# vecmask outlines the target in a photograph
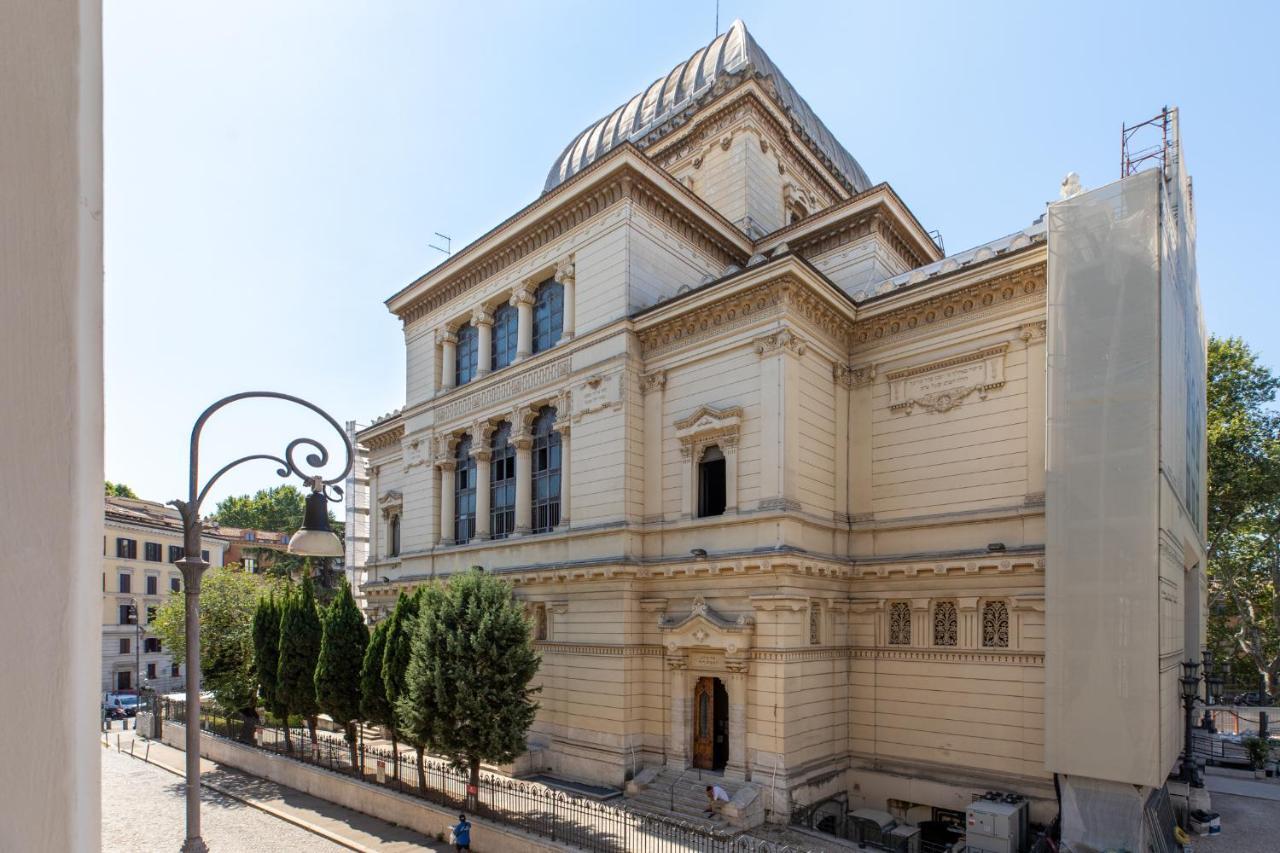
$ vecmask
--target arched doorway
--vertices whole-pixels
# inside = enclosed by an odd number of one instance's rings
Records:
[[[728,693],[721,679],[714,677],[700,677],[697,682],[694,693],[692,728],[693,734],[693,767],[716,771],[723,770],[728,761],[729,739]]]

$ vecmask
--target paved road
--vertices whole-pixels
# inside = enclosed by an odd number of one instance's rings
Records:
[[[105,853],[177,850],[185,837],[185,790],[181,778],[160,767],[117,752],[114,747],[102,750],[102,846]],[[202,793],[202,834],[212,850],[228,853],[238,852],[287,853],[302,851],[309,853],[336,853],[347,849],[266,813],[224,795],[205,789]]]

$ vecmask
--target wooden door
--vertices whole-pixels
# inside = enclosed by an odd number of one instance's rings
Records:
[[[709,677],[698,678],[694,693],[693,710],[693,767],[705,769],[713,769],[715,724],[714,715],[714,679]]]

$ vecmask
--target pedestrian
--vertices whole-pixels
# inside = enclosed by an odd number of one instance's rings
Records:
[[[708,807],[705,814],[709,817],[718,815],[723,808],[723,804],[729,802],[730,798],[726,790],[718,785],[709,785],[705,788],[708,801]]]
[[[451,840],[454,846],[455,851],[470,851],[470,837],[471,825],[467,820],[464,814],[459,813],[459,822],[451,828]]]

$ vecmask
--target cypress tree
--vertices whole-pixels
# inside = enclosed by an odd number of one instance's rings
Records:
[[[278,698],[278,676],[280,625],[281,608],[273,593],[267,597],[260,599],[253,618],[252,630],[258,694],[265,708],[272,714],[282,717],[282,711]]]
[[[361,686],[361,669],[369,637],[364,621],[354,601],[346,578],[342,576],[337,594],[323,613],[321,645],[315,672],[315,688],[317,703],[320,709],[343,727],[349,747],[353,771],[358,772],[355,724],[360,718]]]
[[[533,647],[530,625],[509,584],[499,578],[474,570],[452,577],[446,587],[424,593],[411,644],[411,660],[396,708],[406,733],[449,758],[455,767],[468,769],[471,786],[478,786],[481,761],[510,762],[526,749],[526,733],[538,710],[530,684],[541,662]],[[469,794],[470,806],[474,810],[474,798]]]
[[[384,619],[375,626],[366,649],[360,676],[361,699],[360,703],[362,718],[370,723],[388,726],[393,724],[392,710],[386,698],[385,686],[382,675],[382,664],[390,622]]]
[[[416,591],[412,596],[401,593],[390,617],[382,666],[382,673],[386,698],[391,710],[393,748],[397,743],[401,729],[397,701],[404,689],[406,672],[409,662],[413,623],[417,615],[419,597]],[[423,749],[421,742],[411,742],[417,754],[420,780],[425,790],[424,771],[422,759]],[[397,751],[396,771],[398,779],[399,764]]]
[[[310,577],[304,577],[300,591],[289,596],[284,606],[280,629],[280,653],[277,677],[278,699],[288,713],[296,713],[306,718],[312,742],[316,743],[316,715],[318,711],[315,686],[315,666],[320,650],[321,628]]]

